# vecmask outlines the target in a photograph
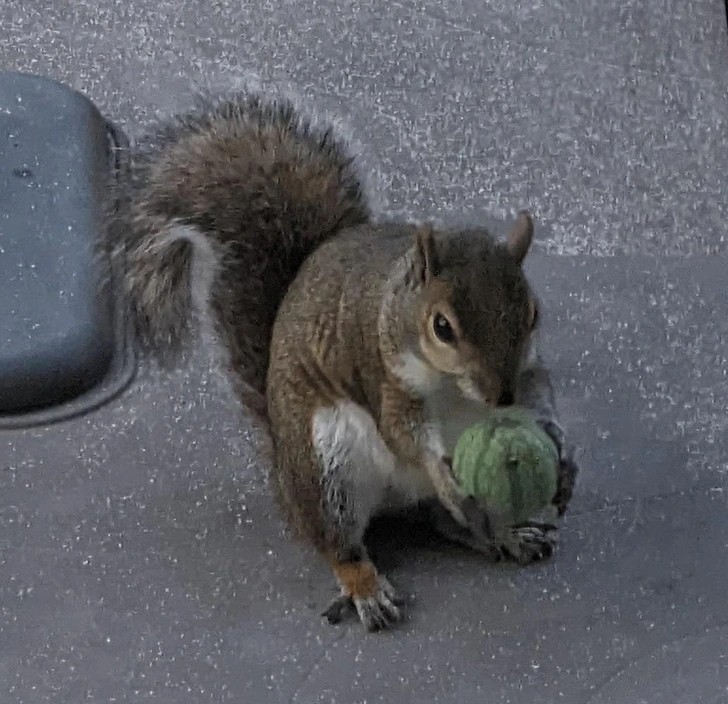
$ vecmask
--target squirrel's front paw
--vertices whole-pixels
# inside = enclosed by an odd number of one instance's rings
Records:
[[[533,523],[527,523],[519,526],[509,528],[506,533],[498,542],[504,557],[515,561],[522,565],[526,565],[549,558],[553,554],[557,539],[557,531],[555,526],[549,524]]]
[[[332,601],[322,615],[332,624],[340,622],[348,612],[356,611],[363,625],[370,631],[377,631],[390,628],[402,619],[401,606],[403,602],[387,579],[377,573],[371,562],[359,562],[336,566],[335,570],[342,586],[342,593]]]

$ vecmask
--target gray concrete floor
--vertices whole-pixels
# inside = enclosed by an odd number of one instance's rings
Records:
[[[287,540],[268,491],[257,438],[203,346],[176,372],[143,366],[132,389],[94,414],[61,425],[0,434],[0,701],[21,704],[48,702],[470,702],[603,704],[728,702],[728,622],[726,618],[728,454],[726,273],[728,42],[722,0],[494,0],[237,3],[190,0],[102,0],[98,2],[5,0],[0,9],[0,68],[47,74],[83,91],[133,135],[158,115],[188,106],[195,88],[225,89],[251,80],[296,95],[302,103],[338,116],[360,146],[384,215],[434,217],[443,220],[505,218],[524,205],[536,211],[542,250],[530,266],[545,303],[548,355],[557,378],[564,415],[574,440],[584,446],[583,473],[557,556],[546,565],[525,569],[489,566],[473,555],[421,537],[417,526],[380,546],[390,577],[411,599],[406,624],[388,635],[364,635],[356,625],[331,628],[317,615],[334,588],[325,569],[306,549]]]

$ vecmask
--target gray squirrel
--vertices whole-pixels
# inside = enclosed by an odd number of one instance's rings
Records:
[[[323,613],[334,623],[352,611],[370,631],[389,627],[401,618],[402,604],[391,584],[370,560],[363,537],[371,518],[388,510],[417,505],[429,507],[436,530],[492,559],[513,559],[523,565],[552,555],[556,525],[534,522],[519,526],[496,526],[487,511],[459,488],[449,462],[456,436],[490,407],[515,403],[531,407],[560,452],[560,472],[554,510],[561,517],[570,501],[578,468],[557,420],[549,376],[533,344],[538,324],[538,302],[521,268],[534,236],[531,216],[521,212],[503,243],[484,229],[446,230],[406,223],[374,223],[352,158],[330,129],[314,127],[285,102],[243,95],[204,104],[199,110],[166,123],[134,149],[115,244],[123,249],[127,265],[125,281],[141,340],[155,352],[179,347],[201,308],[210,312],[229,357],[228,364],[242,402],[268,421],[275,451],[273,478],[290,525],[328,561],[342,591]]]

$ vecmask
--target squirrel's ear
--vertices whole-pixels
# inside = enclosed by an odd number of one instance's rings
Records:
[[[426,284],[436,273],[437,267],[437,255],[432,226],[426,225],[417,229],[415,236],[415,240],[411,255],[411,262],[407,277],[409,284],[415,286]]]
[[[529,213],[522,210],[519,214],[515,223],[508,235],[507,240],[507,250],[515,257],[519,264],[523,261],[529,250],[533,239],[534,227],[532,218]]]

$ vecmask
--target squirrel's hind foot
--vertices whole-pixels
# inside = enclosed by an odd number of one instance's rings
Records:
[[[367,561],[334,564],[334,571],[341,585],[341,594],[332,601],[322,615],[332,624],[340,623],[348,613],[356,613],[368,631],[377,631],[389,629],[402,619],[402,609],[403,601],[386,578],[378,574],[373,564]]]

